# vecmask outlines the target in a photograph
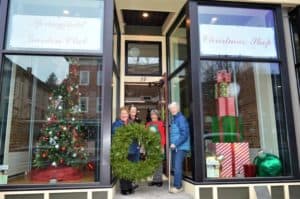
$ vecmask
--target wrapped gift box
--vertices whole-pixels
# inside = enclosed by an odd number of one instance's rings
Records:
[[[229,97],[229,94],[228,83],[223,82],[215,84],[215,97],[216,99],[220,97]]]
[[[7,184],[8,182],[8,175],[2,174],[0,174],[0,184]]]
[[[235,102],[235,98],[233,97],[220,97],[218,98],[217,99],[217,114],[219,117],[228,116],[236,116]]]
[[[216,155],[219,156],[223,156],[223,160],[221,163],[221,172],[220,176],[223,178],[228,178],[235,177],[238,175],[244,176],[244,165],[250,164],[250,160],[249,143],[245,142],[239,142],[241,143],[236,142],[238,143],[216,143]]]
[[[218,72],[217,70],[216,76],[216,80],[218,83],[223,82],[225,82],[230,83],[232,80],[231,81],[232,77],[232,73],[227,71],[228,70],[219,70]]]
[[[219,178],[220,176],[220,162],[218,161],[216,156],[210,156],[206,157],[206,162],[207,174],[207,178]]]
[[[235,98],[233,97],[227,97],[226,100],[226,115],[229,116],[236,116],[235,102]]]
[[[230,116],[218,117],[214,116],[213,118],[212,116],[212,140],[214,143],[219,142],[230,142],[228,143],[234,142],[238,142],[243,140],[243,135],[242,137],[243,130],[242,119],[239,117]]]

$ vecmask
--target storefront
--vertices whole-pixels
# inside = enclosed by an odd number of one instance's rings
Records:
[[[224,1],[180,1],[182,5],[167,27],[155,36],[128,34],[134,31],[128,26],[125,34],[122,30],[125,23],[120,21],[119,1],[103,0],[53,0],[0,0],[0,63],[1,67],[0,104],[0,199],[30,198],[34,199],[79,198],[113,198],[116,181],[113,177],[110,166],[111,123],[117,116],[119,107],[135,100],[130,94],[141,82],[144,86],[160,80],[165,72],[165,90],[159,92],[159,100],[168,102],[175,101],[179,103],[182,111],[191,124],[192,150],[185,162],[185,191],[192,194],[194,198],[235,199],[245,198],[254,199],[259,198],[259,194],[271,194],[272,198],[297,199],[300,193],[299,151],[300,147],[299,83],[300,9],[295,7],[300,4],[297,0],[228,2]],[[152,101],[143,96],[148,106],[154,106]],[[256,163],[256,172],[251,164]]]

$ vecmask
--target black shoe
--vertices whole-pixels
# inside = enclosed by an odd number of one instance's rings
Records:
[[[131,189],[128,191],[130,195],[131,194],[132,194],[136,191],[133,189]]]
[[[140,186],[137,184],[133,183],[132,186],[133,191],[134,190],[138,188]]]
[[[149,181],[148,186],[153,186],[162,187],[163,183],[164,182],[150,182]]]
[[[157,182],[154,184],[158,187],[162,187],[163,186],[163,182]]]
[[[121,190],[121,194],[123,195],[127,195],[130,194],[128,190]]]
[[[157,184],[154,182],[150,182],[149,181],[148,186],[155,186]]]

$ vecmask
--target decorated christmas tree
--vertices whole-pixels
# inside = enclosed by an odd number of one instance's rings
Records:
[[[33,159],[33,166],[38,169],[56,168],[65,167],[81,168],[86,165],[88,158],[88,154],[85,149],[86,143],[86,130],[81,121],[82,115],[79,105],[79,99],[80,95],[78,83],[79,82],[78,65],[74,64],[71,64],[69,74],[60,84],[54,87],[50,87],[53,89],[49,97],[48,110],[46,116],[46,122],[41,129]]]

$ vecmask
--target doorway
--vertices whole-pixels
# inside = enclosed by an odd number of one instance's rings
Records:
[[[161,118],[165,123],[167,144],[168,142],[168,128],[171,121],[167,112],[167,104],[173,101],[178,102],[182,108],[183,113],[188,117],[190,113],[189,108],[189,95],[187,53],[187,44],[185,18],[185,6],[186,0],[172,0],[149,2],[142,2],[138,0],[133,0],[128,4],[121,0],[115,0],[116,4],[115,26],[116,34],[114,42],[115,62],[119,61],[114,71],[119,78],[120,91],[119,96],[120,102],[119,106],[125,106],[129,107],[133,105],[137,107],[139,119],[144,123],[150,120],[149,116],[150,110],[157,109],[160,113]],[[186,160],[184,166],[185,176],[192,176],[191,172],[190,155]],[[166,160],[164,164],[164,172],[166,178],[167,176],[169,155],[168,146],[166,149]],[[166,182],[164,188],[168,188]],[[183,196],[180,198],[187,198]]]

